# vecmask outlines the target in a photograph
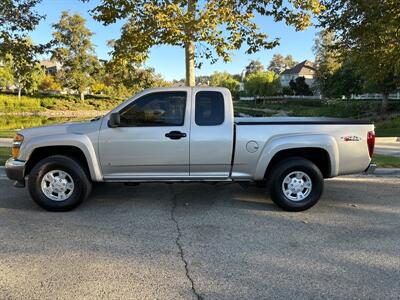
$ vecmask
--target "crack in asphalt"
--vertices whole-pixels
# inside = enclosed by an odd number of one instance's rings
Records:
[[[178,252],[182,261],[184,264],[185,270],[185,274],[189,281],[191,285],[191,289],[193,293],[198,300],[203,300],[203,298],[196,290],[194,281],[190,275],[188,263],[185,258],[183,248],[181,242],[181,237],[182,235],[180,227],[178,222],[175,217],[175,213],[177,206],[177,201],[176,197],[177,197],[176,193],[172,190],[173,195],[172,200],[173,206],[172,204],[171,213],[171,219],[175,224],[177,235],[175,240],[175,244],[177,245],[179,251]]]

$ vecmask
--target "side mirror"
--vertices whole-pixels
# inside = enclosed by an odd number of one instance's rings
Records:
[[[118,113],[112,113],[109,118],[108,125],[111,128],[116,128],[120,126],[120,114]]]

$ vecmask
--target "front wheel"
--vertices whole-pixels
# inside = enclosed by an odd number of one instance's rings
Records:
[[[29,191],[34,201],[43,208],[49,211],[66,211],[71,210],[79,205],[89,194],[91,190],[91,184],[85,171],[76,161],[68,157],[59,155],[55,155],[44,159],[39,162],[34,166],[29,175],[28,184]]]
[[[315,164],[308,160],[300,158],[292,158],[281,162],[276,166],[271,175],[270,186],[271,197],[274,203],[286,211],[303,211],[315,205],[321,197],[323,190],[324,181],[322,173]]]

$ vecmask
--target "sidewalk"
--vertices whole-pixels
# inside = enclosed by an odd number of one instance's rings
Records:
[[[0,147],[11,147],[11,146],[13,139],[9,138],[0,138]]]
[[[391,156],[400,157],[400,138],[396,137],[389,137],[387,138],[376,138],[375,148],[374,153],[384,155]]]

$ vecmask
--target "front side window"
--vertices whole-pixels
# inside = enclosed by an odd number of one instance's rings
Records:
[[[204,91],[196,93],[195,106],[195,123],[200,126],[213,126],[222,124],[224,121],[224,99],[222,93],[214,91]]]
[[[154,93],[146,95],[136,100],[120,113],[121,126],[182,126],[184,123],[184,119],[186,103],[186,92],[162,92],[158,93]]]

